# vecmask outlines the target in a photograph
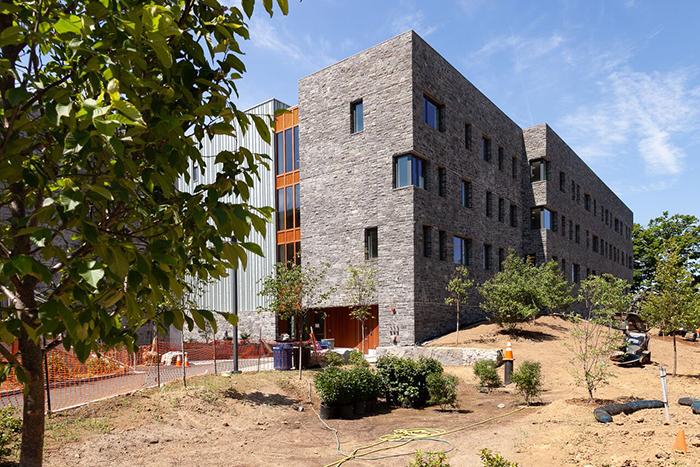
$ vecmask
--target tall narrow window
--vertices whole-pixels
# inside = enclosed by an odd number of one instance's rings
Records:
[[[566,226],[567,228],[566,218],[563,214],[561,217],[562,228],[561,230],[562,236],[566,236]]]
[[[516,179],[517,178],[518,168],[517,159],[516,157],[512,157],[512,161],[511,172],[512,179]]]
[[[465,126],[465,148],[469,150],[473,149],[472,148],[472,127],[470,123],[466,123]]]
[[[277,230],[284,230],[284,212],[285,206],[284,193],[284,189],[277,189]]]
[[[505,249],[503,248],[499,248],[498,251],[498,271],[502,271],[503,269],[503,264],[505,260]]]
[[[491,139],[483,135],[482,140],[481,151],[481,155],[483,160],[489,162],[491,161]]]
[[[394,179],[396,188],[412,185],[421,188],[425,188],[425,164],[423,160],[412,155],[403,155],[395,158],[394,165],[395,173]]]
[[[580,226],[581,225],[577,224],[575,226],[575,242],[578,244],[580,244]]]
[[[594,216],[597,216],[597,200],[595,199],[593,199],[593,212]]]
[[[293,205],[293,188],[290,186],[285,188],[285,196],[286,200],[285,207],[285,229],[290,229],[294,228],[293,221],[294,214]]]
[[[447,257],[446,232],[441,230],[439,232],[439,259],[444,261]]]
[[[470,250],[471,246],[471,241],[467,239],[457,236],[453,236],[453,260],[455,264],[469,265]]]
[[[367,259],[378,258],[378,231],[377,227],[365,228],[365,258]]]
[[[535,160],[530,162],[531,182],[540,181],[545,181],[549,179],[549,165],[548,161],[540,159],[541,160]]]
[[[571,184],[571,200],[574,201],[575,201],[576,197],[576,184],[572,179]]]
[[[299,129],[298,125],[293,128],[294,134],[294,170],[298,170],[299,168]]]
[[[284,135],[285,142],[284,146],[285,166],[285,172],[291,172],[293,169],[293,146],[292,142],[293,138],[293,132],[291,128],[285,130]]]
[[[574,230],[573,226],[573,222],[570,218],[569,223],[569,239],[570,241],[573,240],[573,236]]]
[[[471,208],[472,206],[472,193],[471,182],[462,180],[460,190],[460,202],[462,207]]]
[[[485,202],[485,213],[487,217],[492,217],[493,213],[492,210],[493,212],[492,200],[493,196],[491,192],[487,191],[486,193]]]
[[[584,208],[588,211],[592,210],[591,209],[591,197],[588,193],[584,194]]]
[[[580,265],[573,262],[572,266],[571,277],[571,281],[577,284],[580,280]]]
[[[580,185],[577,184],[576,187],[576,202],[580,204]]]
[[[484,256],[484,269],[488,271],[492,269],[492,245],[488,244],[484,244],[483,254]]]
[[[294,187],[295,197],[295,208],[294,212],[295,220],[295,227],[298,228],[300,227],[300,184],[296,184]]]
[[[498,221],[501,222],[505,222],[505,199],[503,198],[499,198],[498,203]]]
[[[561,192],[565,192],[566,190],[566,176],[565,172],[561,171],[560,170],[559,177],[559,188]]]
[[[284,173],[284,132],[276,133],[276,142],[275,146],[276,160],[276,174],[278,175]]]
[[[504,148],[499,146],[498,149],[498,157],[497,161],[498,165],[498,170],[503,172],[504,168]]]
[[[424,95],[424,122],[429,126],[435,129],[441,130],[441,120],[442,114],[440,106],[434,101],[428,97]]]
[[[363,113],[363,100],[359,100],[351,103],[351,133],[357,133],[363,131],[364,126]]]
[[[586,249],[589,249],[590,247],[590,231],[588,230],[586,230]]]
[[[432,226],[423,225],[423,253],[424,257],[430,257],[432,254]]]
[[[193,164],[192,173],[192,180],[193,184],[195,184],[199,183],[200,177],[200,169],[198,164]]]
[[[439,169],[438,167],[438,194],[443,197],[446,196],[446,192],[447,176],[446,170],[444,167],[440,167]]]
[[[510,217],[510,226],[513,227],[517,227],[518,223],[517,209],[517,205],[511,203],[510,208],[510,213],[509,211]]]

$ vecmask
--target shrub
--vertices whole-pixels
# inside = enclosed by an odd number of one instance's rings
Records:
[[[0,461],[4,457],[11,455],[19,442],[19,437],[22,427],[22,423],[19,418],[15,417],[15,413],[13,407],[0,408]]]
[[[335,352],[331,351],[327,351],[324,355],[324,365],[328,367],[331,366],[340,366],[345,363],[343,357],[339,354]]]
[[[480,451],[480,457],[484,467],[518,467],[517,463],[509,461],[499,454],[493,452],[488,449],[484,449]]]
[[[418,449],[413,459],[409,464],[409,467],[449,467],[450,465],[447,461],[447,455],[442,451],[430,451],[424,452]]]
[[[349,370],[349,376],[352,382],[353,392],[353,398],[359,400],[371,400],[376,398],[379,394],[381,390],[381,381],[376,372],[365,366],[356,366]]]
[[[444,411],[448,407],[456,407],[457,393],[456,388],[458,383],[458,379],[455,376],[442,373],[432,373],[428,375],[426,380],[429,393],[428,404],[439,404]]]
[[[429,374],[436,373],[442,373],[442,365],[434,359],[423,358],[416,361],[410,359],[391,356],[385,356],[378,359],[377,368],[383,384],[386,399],[389,405],[407,407],[422,407],[427,403],[429,396],[426,379]]]
[[[341,387],[343,370],[335,366],[328,366],[315,375],[314,381],[316,392],[322,402],[327,406],[331,406],[339,404],[341,396]]]
[[[515,383],[517,391],[523,396],[527,404],[530,405],[532,400],[540,395],[542,391],[542,387],[541,366],[539,362],[529,361],[524,361],[516,371],[515,370],[512,376],[512,381]]]
[[[473,369],[474,373],[479,379],[479,386],[482,388],[495,388],[501,386],[501,380],[498,374],[495,361],[483,359],[485,360],[480,360],[475,363]]]
[[[348,361],[351,365],[358,366],[364,366],[369,367],[369,362],[365,359],[363,354],[356,350],[354,350],[349,353],[348,357]]]

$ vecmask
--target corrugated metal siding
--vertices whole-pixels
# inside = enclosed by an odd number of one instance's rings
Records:
[[[273,159],[273,146],[263,141],[252,126],[248,132],[239,139],[225,135],[218,135],[213,138],[202,141],[202,153],[210,162],[220,152],[224,150],[235,151],[240,145],[255,153],[267,154],[270,158],[270,169],[260,168],[260,178],[251,190],[249,202],[256,207],[275,206],[275,177]],[[238,313],[253,312],[264,303],[258,293],[260,289],[260,280],[273,272],[276,259],[275,218],[267,226],[267,233],[265,237],[256,232],[247,240],[260,244],[265,255],[263,258],[249,252],[247,268],[238,270]],[[234,275],[235,271],[231,270],[228,277],[209,284],[201,284],[201,291],[195,299],[199,307],[221,311],[234,312],[234,300],[236,296]],[[273,99],[245,111],[253,114],[274,117],[275,111],[289,107],[278,100]],[[181,179],[179,189],[186,190],[198,183],[208,183],[213,182],[219,169],[216,164],[210,169],[206,167],[198,182],[191,180],[189,186]]]

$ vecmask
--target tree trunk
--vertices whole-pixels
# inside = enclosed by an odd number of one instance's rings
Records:
[[[41,347],[27,336],[23,331],[20,340],[20,349],[23,367],[28,379],[25,384],[23,396],[23,418],[20,463],[22,467],[42,466],[45,422],[45,403],[43,361],[43,352]]]
[[[456,318],[456,343],[459,344],[459,340],[460,322],[460,304],[458,301],[456,304],[457,315]]]
[[[676,335],[674,331],[673,336],[673,355],[674,353],[673,360],[673,376],[676,376],[677,372],[677,352],[676,339]]]
[[[298,354],[299,360],[298,359],[299,380],[302,380],[302,359],[303,337],[303,317],[299,316],[297,327],[298,328],[299,350]]]

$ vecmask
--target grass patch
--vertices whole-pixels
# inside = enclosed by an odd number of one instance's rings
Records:
[[[87,436],[105,434],[111,431],[112,427],[106,417],[75,418],[71,417],[58,415],[60,416],[48,418],[46,426],[46,437],[49,439],[58,443],[67,442],[73,442],[81,439]]]

